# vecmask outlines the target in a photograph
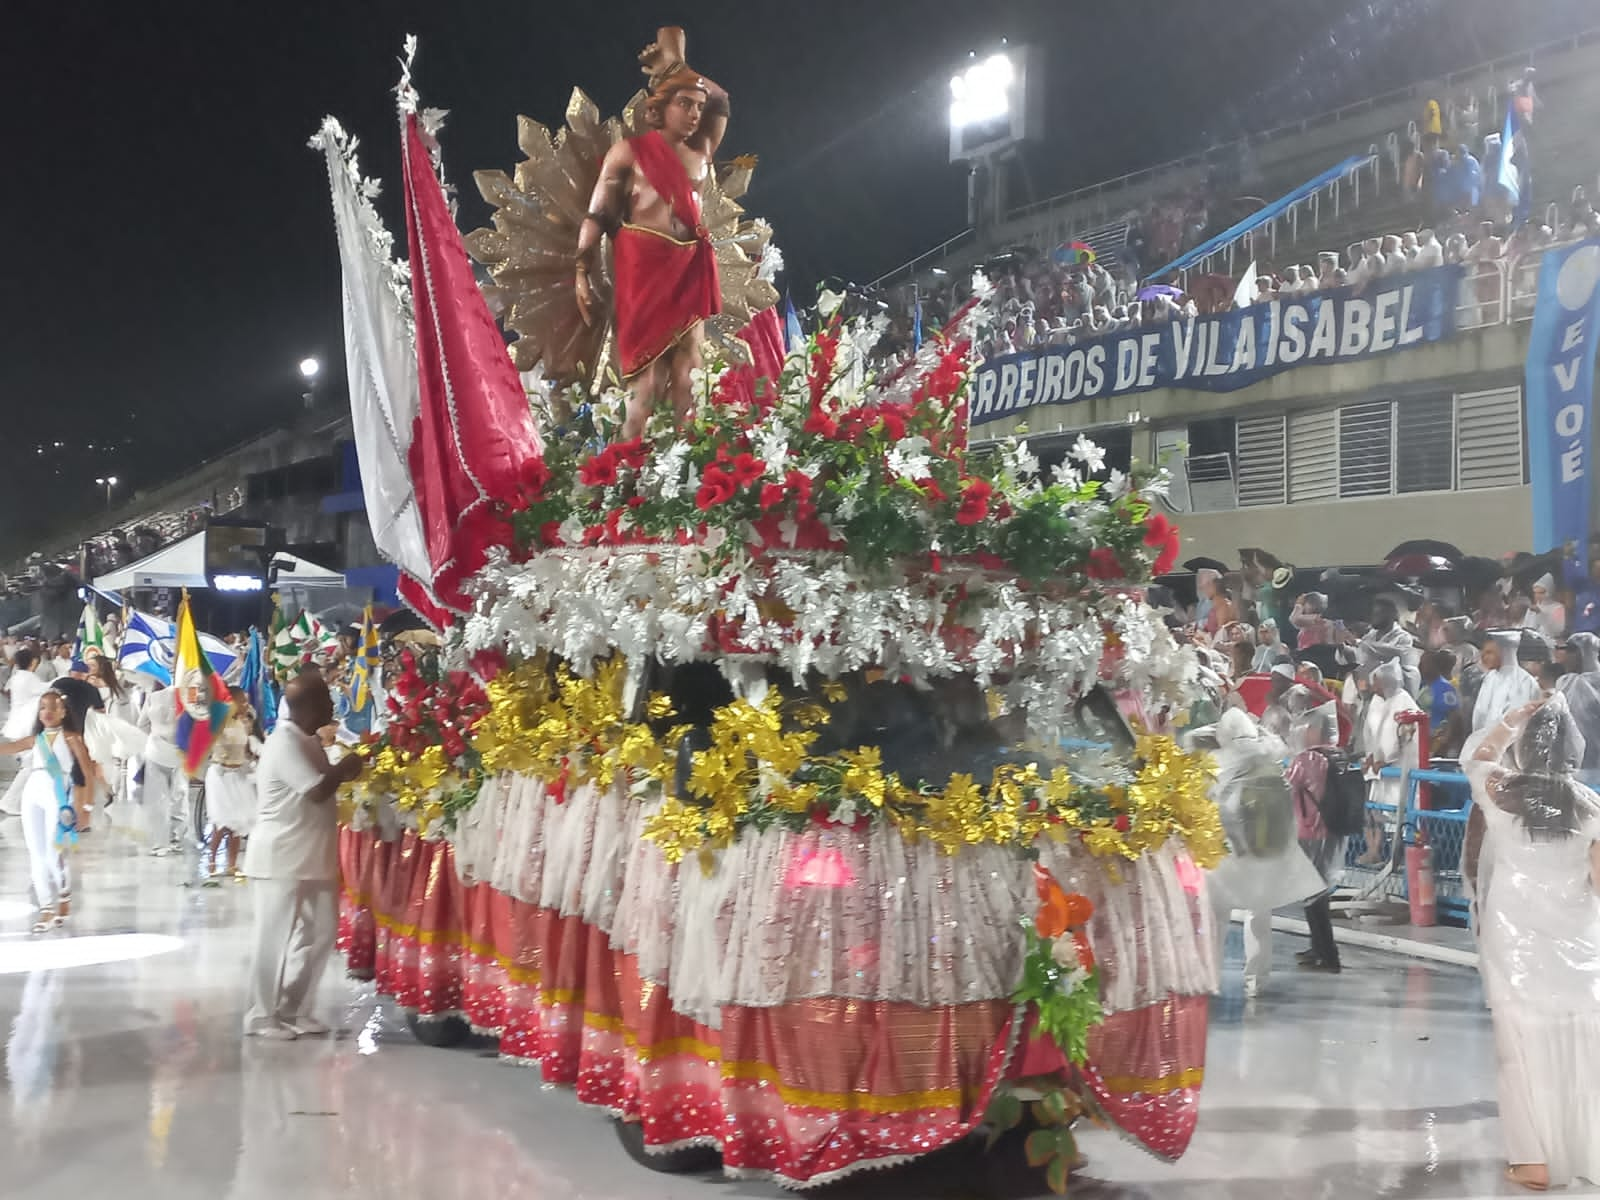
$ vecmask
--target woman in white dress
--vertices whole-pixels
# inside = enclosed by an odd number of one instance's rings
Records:
[[[16,650],[11,674],[6,684],[9,708],[0,736],[9,739],[20,739],[28,737],[37,719],[38,700],[48,685],[34,672],[38,664],[38,651],[25,643]],[[10,815],[21,815],[21,798],[32,756],[31,752],[23,755],[16,774],[0,803],[0,812]]]
[[[238,856],[255,823],[256,808],[254,762],[263,746],[255,727],[255,715],[242,690],[235,688],[232,693],[233,708],[219,735],[206,775],[205,786],[207,810],[212,826],[208,847],[210,877],[214,881],[223,878],[217,871],[217,856],[224,839],[228,845],[225,876],[239,877]]]
[[[1495,1031],[1500,1118],[1513,1181],[1534,1191],[1564,1185],[1579,1176],[1600,1184],[1600,888],[1600,798],[1575,778],[1584,744],[1561,694],[1517,709],[1483,737],[1465,766],[1475,796],[1465,855],[1466,873],[1474,895],[1481,971]]]
[[[0,753],[29,753],[28,774],[21,797],[23,833],[30,864],[30,876],[38,915],[33,931],[39,934],[65,922],[70,913],[71,896],[62,840],[75,830],[84,805],[86,783],[93,770],[77,720],[61,693],[48,689],[39,697],[34,735],[0,743]]]

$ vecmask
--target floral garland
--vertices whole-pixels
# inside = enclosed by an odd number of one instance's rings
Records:
[[[929,839],[948,854],[978,843],[1030,847],[1037,839],[1078,837],[1090,854],[1131,861],[1177,836],[1203,867],[1219,862],[1224,844],[1204,758],[1184,752],[1167,736],[1139,737],[1132,764],[1102,764],[1096,778],[1078,779],[1063,765],[1044,774],[1036,763],[1001,763],[983,785],[970,774],[955,774],[941,787],[911,784],[883,769],[880,750],[866,746],[823,755],[810,752],[832,704],[843,699],[841,684],[825,684],[822,697],[785,701],[775,689],[758,703],[740,699],[714,712],[705,749],[695,750],[682,795],[675,789],[675,749],[687,727],[669,727],[670,703],[665,696],[649,697],[646,722],[628,720],[622,698],[628,665],[616,656],[587,679],[543,657],[500,670],[483,690],[441,674],[426,694],[414,690],[424,675],[402,675],[400,710],[425,714],[426,730],[407,722],[369,747],[371,769],[350,789],[360,803],[390,799],[425,829],[451,826],[490,775],[509,770],[541,778],[559,803],[573,787],[588,783],[604,788],[622,778],[641,801],[661,801],[643,831],[671,862],[725,848],[744,830],[778,824],[799,830],[810,820],[859,827],[881,820],[909,839]],[[464,745],[454,754],[444,740],[458,731]]]
[[[880,378],[867,371],[866,352],[877,339],[870,322],[843,328],[836,319],[790,356],[776,380],[751,382],[749,370],[725,369],[702,378],[699,410],[684,424],[659,420],[655,436],[602,444],[601,430],[611,426],[601,411],[621,406],[620,393],[571,404],[583,417],[565,428],[551,424],[543,460],[520,493],[479,509],[480,541],[505,547],[506,557],[519,564],[553,550],[693,543],[706,546],[719,568],[763,551],[832,550],[856,576],[869,576],[906,565],[937,574],[948,566],[977,566],[1035,584],[1053,580],[1077,591],[1098,584],[1141,581],[1169,569],[1180,551],[1177,529],[1152,507],[1166,485],[1161,471],[1105,472],[1105,452],[1082,436],[1046,478],[1026,442],[1013,442],[992,453],[969,453],[965,440],[971,327],[984,310],[980,304],[898,373]]]

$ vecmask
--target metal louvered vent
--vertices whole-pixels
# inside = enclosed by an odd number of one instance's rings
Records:
[[[1517,387],[1458,395],[1457,442],[1457,488],[1469,490],[1518,485],[1524,482],[1523,430],[1521,392]]]
[[[1379,401],[1341,407],[1339,411],[1339,496],[1345,498],[1385,495],[1392,491],[1393,458],[1393,402]]]
[[[1288,420],[1289,499],[1292,504],[1336,499],[1338,493],[1338,445],[1336,425],[1336,410],[1290,414]]]
[[[1238,503],[1240,507],[1283,504],[1286,499],[1286,477],[1287,471],[1284,415],[1239,419],[1236,426],[1237,451]]]

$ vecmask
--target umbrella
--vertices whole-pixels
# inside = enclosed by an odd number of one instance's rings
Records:
[[[1138,292],[1136,298],[1141,301],[1148,301],[1165,297],[1176,300],[1184,295],[1181,288],[1163,284],[1154,284],[1141,288]]]
[[[1392,559],[1409,555],[1431,555],[1447,559],[1454,563],[1461,561],[1465,555],[1451,543],[1428,539],[1418,539],[1401,543],[1390,551],[1385,559]]]
[[[1385,574],[1400,578],[1417,578],[1451,570],[1455,564],[1452,560],[1441,555],[1416,552],[1401,554],[1392,554],[1384,563],[1382,569]]]
[[[1055,263],[1062,266],[1087,265],[1096,261],[1097,255],[1094,249],[1086,243],[1076,240],[1062,243],[1052,253],[1052,258]]]
[[[1182,564],[1185,570],[1195,572],[1207,568],[1217,571],[1222,574],[1227,574],[1231,570],[1228,566],[1219,560],[1205,557],[1197,557],[1186,561]]]

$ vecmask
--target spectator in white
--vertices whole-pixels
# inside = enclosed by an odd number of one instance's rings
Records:
[[[1418,250],[1418,237],[1414,231],[1407,231],[1401,235],[1400,244],[1400,251],[1406,261],[1405,270],[1415,269]]]
[[[1444,648],[1454,656],[1457,677],[1469,667],[1477,667],[1479,660],[1479,650],[1470,640],[1472,626],[1471,617],[1462,615],[1444,619],[1442,623],[1444,638]]]
[[[138,728],[147,735],[138,804],[150,853],[158,857],[167,856],[180,847],[183,831],[187,823],[187,782],[182,770],[182,755],[176,743],[179,697],[176,689],[156,683],[140,714]]]
[[[1264,274],[1256,277],[1254,288],[1253,303],[1267,303],[1276,298],[1277,294],[1276,282],[1273,276]]]
[[[1585,747],[1581,763],[1580,778],[1586,785],[1593,786],[1592,781],[1600,777],[1600,636],[1580,631],[1568,640],[1568,648],[1576,657],[1575,669],[1563,674],[1556,682],[1556,690],[1562,694],[1585,742]]]
[[[1445,261],[1452,264],[1467,262],[1470,246],[1465,234],[1458,232],[1450,235],[1445,244],[1444,251]]]
[[[1532,601],[1521,623],[1523,628],[1533,630],[1550,641],[1559,641],[1566,633],[1566,614],[1564,606],[1554,599],[1554,579],[1548,572],[1533,583],[1531,591]]]
[[[1409,260],[1402,250],[1402,239],[1396,235],[1386,235],[1381,242],[1382,274],[1386,276],[1400,274],[1408,268]]]
[[[333,703],[325,682],[313,675],[300,675],[286,687],[291,719],[278,724],[266,742],[257,768],[258,810],[256,827],[247,848],[245,866],[254,894],[254,946],[250,974],[251,1003],[244,1022],[244,1033],[282,1041],[328,1033],[328,1028],[309,1014],[316,987],[332,949],[336,932],[336,895],[338,880],[336,789],[359,775],[363,759],[351,754],[336,767],[330,764],[316,732],[332,723]]]
[[[1319,290],[1324,290],[1336,286],[1336,273],[1339,269],[1338,256],[1336,252],[1330,251],[1319,252],[1318,260],[1319,268],[1315,286]]]
[[[1521,667],[1517,657],[1522,632],[1517,629],[1491,631],[1480,653],[1480,662],[1484,675],[1472,710],[1472,729],[1475,736],[1493,728],[1510,713],[1521,706],[1541,699],[1541,690],[1537,679]],[[1462,759],[1469,757],[1473,744],[1470,738],[1467,746],[1463,748]]]
[[[1444,265],[1444,251],[1432,229],[1425,229],[1417,236],[1416,253],[1413,262],[1414,269],[1423,270]]]
[[[1420,713],[1420,708],[1405,687],[1398,659],[1391,659],[1374,668],[1371,678],[1372,695],[1364,716],[1361,745],[1365,760],[1369,805],[1390,807],[1397,811],[1402,800],[1402,780],[1381,778],[1381,770],[1406,766],[1416,770],[1420,764],[1418,730],[1414,725],[1407,728],[1400,719],[1403,714]],[[1381,827],[1369,819],[1366,832],[1367,852],[1360,861],[1366,866],[1381,861]]]
[[[1277,664],[1290,662],[1289,652],[1281,640],[1276,620],[1270,617],[1263,619],[1258,628],[1258,638],[1252,663],[1252,671],[1259,673],[1270,671]]]
[[[1219,967],[1233,909],[1246,909],[1244,987],[1247,998],[1256,995],[1270,974],[1272,909],[1299,901],[1321,890],[1322,880],[1294,838],[1293,802],[1281,767],[1287,753],[1283,740],[1260,729],[1244,709],[1228,708],[1210,732],[1215,743],[1216,776],[1212,789],[1230,852],[1208,875],[1208,889],[1217,925]],[[1195,731],[1198,743],[1205,731]]]
[[[1401,672],[1403,685],[1408,692],[1415,693],[1420,687],[1420,651],[1411,635],[1400,625],[1397,606],[1392,600],[1381,597],[1373,602],[1371,614],[1371,628],[1358,640],[1347,633],[1345,646],[1339,651],[1340,661],[1353,664],[1360,662],[1362,653],[1377,665],[1394,660]]]
[[[1352,268],[1347,272],[1346,283],[1352,287],[1362,287],[1381,275],[1383,270],[1383,261],[1381,255],[1381,241],[1377,238],[1368,238],[1353,255],[1354,261]]]

